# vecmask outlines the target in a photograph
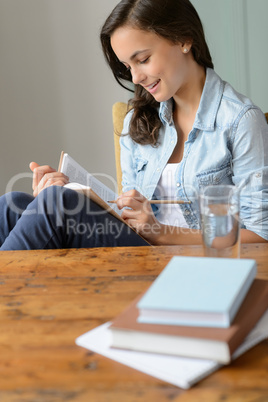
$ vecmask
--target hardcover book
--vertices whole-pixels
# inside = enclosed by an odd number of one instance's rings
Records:
[[[141,295],[117,317],[112,323],[109,328],[112,335],[112,341],[111,346],[123,349],[190,357],[208,359],[220,362],[225,364],[230,362],[232,355],[268,308],[268,280],[255,279],[230,328],[222,328],[182,326],[149,324],[140,323],[137,321],[138,315],[138,310],[136,304],[141,299]]]
[[[111,332],[108,328],[111,323],[108,322],[98,327],[93,329],[86,333],[80,336],[76,340],[76,344],[87,349],[100,354],[106,357],[159,379],[182,388],[187,389],[220,368],[222,365],[216,361],[210,360],[184,357],[172,355],[168,355],[153,353],[142,352],[131,350],[118,349],[110,347],[111,341]],[[268,310],[250,332],[243,342],[233,354],[232,361],[260,342],[268,337]]]
[[[138,321],[145,323],[176,325],[227,327],[231,324],[255,277],[257,270],[255,261],[248,259],[232,259],[197,257],[186,257],[174,256],[161,273],[146,292],[138,303],[139,314]]]

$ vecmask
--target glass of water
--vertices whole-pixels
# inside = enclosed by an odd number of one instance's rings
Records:
[[[240,191],[236,186],[228,185],[212,185],[203,188],[199,196],[202,235],[204,251],[205,256],[229,258],[239,258],[240,254],[240,233],[239,210],[239,205]]]

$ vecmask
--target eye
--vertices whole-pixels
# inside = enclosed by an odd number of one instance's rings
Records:
[[[124,67],[126,68],[126,71],[130,71],[131,69],[131,67],[125,64],[124,63]]]
[[[144,64],[148,61],[149,61],[150,56],[149,58],[148,56],[147,58],[139,62],[140,64]]]

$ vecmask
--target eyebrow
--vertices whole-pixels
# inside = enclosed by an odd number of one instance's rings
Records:
[[[142,50],[138,50],[130,56],[130,60],[134,60],[135,58],[136,57],[141,53],[147,52],[149,49],[146,49]],[[120,62],[124,63],[123,61]]]
[[[143,49],[145,50],[140,50],[136,51],[132,56],[131,54],[130,60],[132,60],[136,58],[136,56],[138,56],[140,54],[145,52],[149,50],[150,49]]]

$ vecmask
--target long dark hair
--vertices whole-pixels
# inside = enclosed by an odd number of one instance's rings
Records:
[[[138,28],[145,31],[153,32],[175,44],[190,41],[192,42],[191,51],[196,62],[201,66],[213,68],[213,63],[205,38],[203,27],[200,19],[195,9],[189,0],[121,0],[111,13],[103,25],[100,36],[103,52],[117,82],[126,89],[131,90],[131,86],[126,84],[132,81],[131,73],[118,59],[111,46],[111,37],[117,28],[127,25]],[[134,96],[129,102],[129,106],[134,109],[129,128],[129,134],[134,141],[140,144],[149,144],[156,145],[161,125],[158,113],[159,104],[149,92],[139,85],[135,85]]]

